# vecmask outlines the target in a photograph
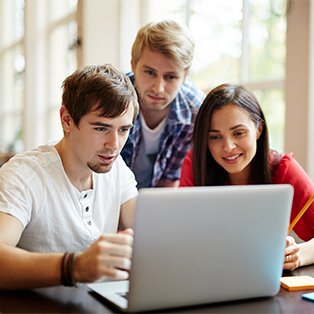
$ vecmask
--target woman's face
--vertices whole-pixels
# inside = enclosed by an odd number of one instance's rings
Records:
[[[256,153],[257,145],[257,140],[261,134],[262,128],[261,126],[257,128],[251,118],[248,112],[238,106],[232,104],[228,104],[222,108],[214,111],[210,123],[210,129],[208,133],[208,147],[215,161],[229,173],[230,184],[249,184],[250,164]]]

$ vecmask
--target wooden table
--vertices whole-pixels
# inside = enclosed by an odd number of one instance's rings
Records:
[[[70,288],[61,286],[29,290],[13,291],[0,291],[0,313],[116,313],[117,311],[112,307],[102,298],[91,291],[84,285],[79,288]],[[290,313],[314,313],[314,303],[301,299],[301,296],[305,291],[290,292],[282,288],[279,293],[274,297],[238,301],[184,308],[169,310],[165,312],[176,313]],[[309,266],[296,270],[288,275],[310,275],[314,277],[314,266]]]

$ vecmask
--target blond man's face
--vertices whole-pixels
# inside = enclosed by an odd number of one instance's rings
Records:
[[[147,48],[144,48],[142,54],[136,64],[132,59],[132,70],[135,75],[135,86],[138,93],[140,105],[141,109],[145,109],[149,110],[158,111],[168,110],[168,106],[176,96],[181,85],[184,81],[186,76],[186,70],[180,68],[175,65],[171,59],[159,52],[155,52]]]

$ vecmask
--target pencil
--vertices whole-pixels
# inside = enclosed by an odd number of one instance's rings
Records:
[[[314,199],[314,193],[309,199],[302,209],[300,211],[298,214],[294,219],[290,225],[288,231],[288,233],[290,233],[294,227],[303,215],[305,212],[309,207],[313,201]]]

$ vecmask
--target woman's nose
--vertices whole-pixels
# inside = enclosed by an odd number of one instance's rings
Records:
[[[228,139],[228,138],[224,140],[224,150],[227,152],[229,152],[233,150],[236,146],[235,142],[232,139]]]

